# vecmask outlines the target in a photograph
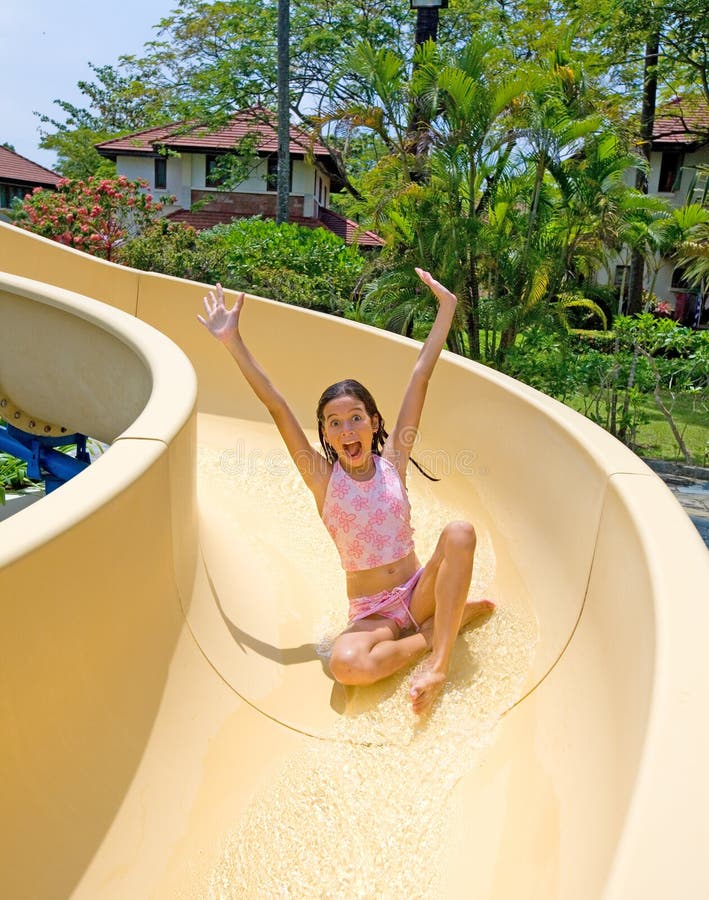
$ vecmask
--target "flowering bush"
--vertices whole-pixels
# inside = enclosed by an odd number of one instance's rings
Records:
[[[172,199],[165,197],[159,202],[143,189],[148,185],[144,180],[130,181],[124,176],[109,178],[94,176],[85,180],[62,179],[55,190],[36,188],[24,198],[15,215],[15,223],[35,233],[108,260],[112,260],[115,246],[127,237],[137,234],[155,221],[165,202]]]

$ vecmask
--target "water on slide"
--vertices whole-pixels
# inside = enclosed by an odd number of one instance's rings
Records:
[[[367,688],[347,689],[341,714],[287,761],[276,780],[257,789],[246,812],[226,835],[206,883],[191,886],[184,895],[214,898],[251,897],[436,897],[450,827],[456,823],[451,793],[458,780],[471,771],[493,738],[499,718],[519,699],[528,677],[536,639],[536,620],[523,593],[501,597],[497,589],[495,546],[482,514],[476,524],[478,543],[470,596],[489,596],[499,604],[495,614],[465,630],[456,643],[448,683],[430,715],[422,720],[412,714],[408,694],[409,670]],[[198,475],[200,499],[228,511],[222,525],[237,538],[241,522],[251,522],[250,563],[258,568],[277,565],[303,574],[314,597],[310,631],[301,642],[324,658],[332,641],[347,623],[344,579],[335,550],[317,514],[313,499],[268,426],[261,426],[259,443],[247,444],[242,435],[255,433],[253,422],[242,430],[236,425],[231,445],[200,444]],[[444,481],[431,483],[413,469],[408,480],[418,552],[422,561],[428,558],[445,523],[469,517],[472,498]],[[276,613],[265,596],[258,616]],[[230,610],[227,597],[223,615],[232,620],[245,618]],[[288,603],[278,606],[278,615],[288,615]],[[259,707],[256,689],[249,700]]]

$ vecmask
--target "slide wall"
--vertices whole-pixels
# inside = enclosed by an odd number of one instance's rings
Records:
[[[690,522],[663,483],[629,451],[587,420],[539,393],[480,365],[444,353],[432,381],[416,453],[442,477],[435,487],[410,480],[424,546],[448,512],[473,520],[482,538],[480,584],[501,610],[467,642],[478,662],[461,661],[462,685],[422,735],[406,717],[403,682],[386,695],[338,690],[329,677],[318,642],[345,597],[336,561],[269,421],[226,354],[196,322],[203,286],[115,266],[0,224],[0,402],[27,431],[66,427],[111,445],[85,473],[0,525],[2,839],[0,892],[12,898],[88,898],[313,895],[303,858],[312,852],[323,896],[368,896],[361,872],[393,866],[373,823],[400,804],[396,829],[424,828],[420,847],[406,841],[393,852],[403,891],[420,896],[507,898],[651,898],[709,896],[706,758],[709,754],[706,719],[709,555]],[[307,427],[314,428],[314,405],[326,384],[351,376],[370,386],[386,416],[394,414],[419,346],[412,341],[263,299],[249,297],[242,317],[246,340]],[[384,814],[386,758],[414,767]],[[336,779],[356,764],[366,773],[340,822],[337,806],[350,789]],[[442,831],[425,832],[426,813],[402,798],[430,794]],[[414,890],[408,880],[425,846],[434,872]],[[321,805],[312,783],[332,764],[329,799]],[[477,706],[488,710],[485,725],[460,731]],[[520,634],[525,666],[504,669]],[[230,834],[241,847],[259,847],[246,860],[229,847]],[[337,855],[361,861],[346,877]],[[458,742],[455,762],[440,751]],[[344,745],[359,757],[338,762]]]

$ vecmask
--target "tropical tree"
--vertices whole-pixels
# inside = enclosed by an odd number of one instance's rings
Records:
[[[450,346],[468,355],[502,362],[520,330],[536,320],[553,316],[563,324],[572,309],[584,308],[605,323],[608,315],[584,289],[610,252],[618,248],[628,222],[642,213],[646,198],[623,180],[628,168],[640,164],[605,118],[602,105],[567,48],[559,48],[539,65],[523,67],[516,79],[493,75],[487,65],[489,43],[478,37],[453,55],[432,44],[419,49],[411,74],[398,56],[363,44],[349,59],[363,86],[363,101],[337,107],[322,122],[353,131],[370,130],[387,150],[357,186],[365,197],[360,207],[388,239],[389,248],[379,261],[359,308],[389,327],[408,332],[430,314],[409,276],[413,265],[429,266],[452,285],[462,299],[458,329],[451,332]],[[413,102],[430,124],[415,136],[419,146],[413,146],[407,123]]]
[[[56,151],[58,158],[58,168],[67,178],[80,179],[96,175],[110,178],[115,175],[115,164],[99,155],[94,145],[110,138],[164,122],[165,118],[164,93],[147,78],[137,77],[132,73],[127,73],[112,65],[98,66],[88,63],[94,75],[94,81],[82,80],[78,82],[79,91],[89,103],[84,107],[62,100],[54,101],[63,115],[63,120],[44,114],[39,115],[42,148]]]
[[[505,113],[522,93],[522,80],[489,78],[484,64],[490,43],[477,37],[454,55],[429,42],[416,50],[414,70],[410,72],[405,59],[388,50],[377,50],[366,42],[358,46],[347,63],[362,86],[362,101],[337,105],[319,121],[322,127],[336,121],[344,129],[373,132],[387,151],[358,186],[374,197],[367,209],[374,223],[389,239],[389,247],[376,279],[365,293],[365,305],[375,300],[389,309],[389,326],[410,330],[415,315],[425,315],[425,299],[419,296],[411,279],[412,263],[432,268],[455,289],[462,301],[457,326],[450,338],[454,347],[478,359],[480,338],[480,261],[485,251],[482,241],[482,226],[492,184],[501,177],[510,155],[503,121]],[[412,133],[409,126],[413,104],[429,125],[425,132]]]
[[[277,0],[185,0],[156,25],[156,38],[145,45],[141,54],[121,56],[116,66],[92,66],[96,78],[78,83],[86,105],[55,101],[63,116],[43,115],[43,146],[59,152],[62,173],[83,176],[93,173],[102,160],[88,152],[92,144],[121,133],[172,121],[197,120],[216,127],[237,110],[255,105],[276,106],[277,89]],[[410,44],[413,19],[406,5],[377,0],[292,0],[290,19],[290,115],[301,123],[320,111],[323,100],[352,98],[358,94],[355,81],[333,77],[343,58],[364,37],[377,47],[387,46],[401,51]]]
[[[678,263],[683,268],[684,276],[689,283],[701,289],[704,294],[709,286],[709,225],[703,221],[696,221],[690,229],[684,234],[682,239],[675,251],[675,257]],[[706,210],[709,210],[709,166],[700,165],[694,173],[687,191],[687,205],[697,205]]]

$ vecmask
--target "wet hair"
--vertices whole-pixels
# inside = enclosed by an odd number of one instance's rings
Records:
[[[377,417],[378,427],[372,436],[371,453],[381,457],[381,451],[388,436],[384,426],[384,420],[371,393],[359,382],[353,379],[346,379],[330,386],[324,391],[319,400],[316,413],[317,417],[319,439],[325,455],[329,462],[334,463],[337,459],[337,454],[334,448],[325,441],[324,430],[324,408],[332,400],[345,396],[353,396],[362,403],[368,416],[372,418]],[[409,457],[410,462],[428,479],[434,481],[441,480],[429,474],[414,458]]]

